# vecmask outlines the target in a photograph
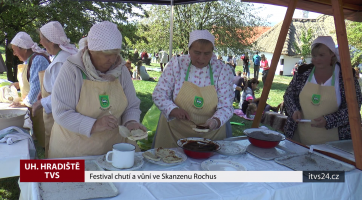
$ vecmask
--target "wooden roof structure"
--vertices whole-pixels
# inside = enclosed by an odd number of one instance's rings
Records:
[[[335,29],[334,20],[333,16],[327,15],[320,15],[317,19],[313,19],[293,18],[291,23],[289,29],[282,51],[281,55],[294,56],[300,55],[296,51],[294,44],[302,45],[301,37],[302,33],[308,31],[306,30],[311,29],[313,33],[313,37],[312,40],[316,39],[319,36],[331,36],[337,45],[337,39]],[[273,53],[275,49],[279,35],[283,22],[283,20],[261,35],[255,42],[255,44],[253,48],[255,51]],[[349,21],[345,22],[348,23]]]
[[[354,85],[354,77],[353,77],[346,30],[345,19],[347,19],[351,21],[362,22],[362,0],[241,0],[248,2],[261,3],[288,7],[287,11],[281,27],[281,29],[274,52],[270,68],[264,87],[252,127],[259,127],[262,114],[266,103],[279,59],[285,42],[295,9],[299,9],[316,12],[333,16],[335,23],[337,39],[341,64],[342,75],[344,83],[346,97],[349,114],[349,121],[351,129],[351,135],[353,144],[356,167],[362,170],[362,148],[361,119],[358,105],[356,97],[356,89]],[[173,5],[211,1],[213,0],[102,0],[105,1],[132,3],[144,3],[164,5]],[[173,27],[171,23],[171,29]]]

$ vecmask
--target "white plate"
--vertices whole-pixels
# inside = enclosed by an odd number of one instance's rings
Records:
[[[140,156],[135,155],[134,160],[134,164],[131,168],[123,169],[117,168],[112,165],[112,163],[107,162],[105,156],[107,155],[102,155],[96,159],[96,163],[102,168],[111,171],[133,171],[138,169],[142,167],[144,163],[143,158],[144,157]],[[109,159],[112,160],[112,155],[111,156],[110,154]]]
[[[247,150],[246,149],[245,147],[238,144],[234,142],[226,141],[216,141],[221,145],[220,150],[216,151],[219,153],[225,155],[235,155],[243,153]]]
[[[147,161],[152,163],[155,164],[163,166],[173,166],[181,164],[187,160],[187,156],[184,154],[177,151],[173,150],[175,153],[175,155],[182,158],[182,161],[175,163],[164,163],[166,162],[162,161],[162,157],[160,161],[156,161],[146,158],[145,158]],[[155,154],[155,149],[151,149],[145,152],[151,152],[149,153]]]
[[[276,158],[284,156],[290,154],[290,153],[283,150],[275,147],[273,148],[260,148],[250,144],[246,149],[246,151],[255,156],[261,159],[266,160],[272,160]]]
[[[338,141],[328,142],[325,144],[334,147],[332,148],[336,148],[338,149],[354,155],[354,151],[353,147],[352,140],[340,140]]]
[[[201,166],[202,170],[207,171],[246,171],[246,168],[238,163],[228,160],[217,160],[209,159],[211,160],[207,160],[201,163]]]

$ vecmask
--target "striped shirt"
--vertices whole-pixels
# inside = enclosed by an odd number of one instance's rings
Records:
[[[30,77],[29,79],[30,89],[28,94],[23,101],[24,104],[28,107],[32,107],[32,103],[33,105],[37,100],[37,96],[41,90],[40,85],[39,77],[38,72],[45,70],[49,65],[49,63],[45,57],[40,55],[36,55],[38,56],[35,56],[32,62],[30,70]],[[26,60],[24,63],[24,64],[28,64]]]

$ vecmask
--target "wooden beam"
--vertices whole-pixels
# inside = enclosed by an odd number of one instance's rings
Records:
[[[361,123],[360,112],[356,96],[356,90],[352,70],[347,37],[346,28],[344,18],[344,14],[342,8],[343,3],[342,0],[332,0],[332,4],[335,23],[338,45],[341,62],[341,67],[347,103],[349,121],[351,130],[351,134],[354,151],[356,166],[358,169],[362,170],[362,146]]]
[[[362,6],[355,4],[343,3],[341,4],[344,9],[347,9],[355,11],[360,11],[362,10]],[[330,0],[308,0],[308,1],[321,4],[327,5],[331,6],[332,4]]]
[[[271,63],[267,78],[266,77],[266,82],[263,89],[261,97],[258,104],[257,113],[253,121],[252,127],[254,128],[258,128],[260,123],[260,122],[266,103],[273,80],[275,73],[280,57],[286,38],[287,34],[288,34],[295,8],[298,0],[290,0],[288,6],[287,10],[281,29],[274,52]]]

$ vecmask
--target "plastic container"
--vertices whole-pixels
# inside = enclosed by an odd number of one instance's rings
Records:
[[[27,110],[23,109],[3,109],[1,110],[0,111],[0,130],[4,129],[11,126],[23,127],[24,123],[24,118],[26,114]],[[5,118],[6,115],[19,115],[14,117],[9,118]]]
[[[210,139],[202,138],[190,137],[192,138],[187,138],[179,139],[177,142],[178,146],[182,148],[185,154],[189,157],[197,159],[205,159],[210,157],[214,154],[213,153],[219,150],[221,146],[218,143],[211,140]],[[200,151],[192,150],[182,147],[189,141],[196,141],[212,143],[216,145],[216,146],[215,150],[209,151]]]
[[[248,129],[244,130],[244,134],[248,137],[249,142],[255,146],[262,148],[273,148],[277,146],[280,142],[280,141],[285,140],[285,136],[284,135],[280,133],[275,131],[258,128],[250,128],[252,129]],[[255,131],[258,131],[263,132],[267,134],[270,134],[279,135],[281,139],[277,141],[272,141],[257,139],[250,136],[250,132],[251,133]]]

